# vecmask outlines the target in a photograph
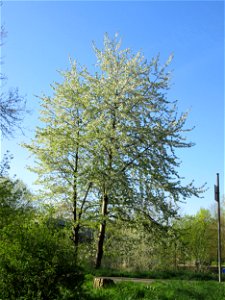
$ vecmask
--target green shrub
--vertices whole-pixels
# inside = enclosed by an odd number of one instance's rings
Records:
[[[0,261],[0,299],[34,299],[38,300],[41,299],[75,299],[79,299],[80,288],[83,281],[83,276],[80,269],[75,265],[75,261],[73,247],[65,231],[53,228],[49,228],[44,224],[26,224],[20,225],[12,224],[1,230]]]

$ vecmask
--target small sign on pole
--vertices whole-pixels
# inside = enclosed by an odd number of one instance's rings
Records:
[[[219,175],[217,172],[217,185],[214,186],[215,200],[218,204],[218,279],[220,283],[221,281],[221,248],[221,229],[220,212],[220,201],[219,184]]]

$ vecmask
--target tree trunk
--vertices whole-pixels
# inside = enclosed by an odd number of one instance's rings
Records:
[[[101,212],[103,220],[100,225],[99,229],[99,233],[97,247],[96,259],[95,264],[95,268],[97,269],[101,267],[101,263],[103,256],[104,251],[103,248],[105,236],[106,226],[107,207],[108,205],[108,196],[105,188],[104,186],[103,193],[102,206],[102,210]],[[112,169],[112,163],[113,159],[112,148],[113,147],[115,143],[114,137],[113,135],[110,139],[110,145],[108,151],[108,160],[109,176]],[[112,112],[112,128],[113,132],[115,131],[116,127],[116,108],[117,110],[116,104]]]
[[[78,150],[79,152],[78,146],[76,150],[75,161],[74,169],[73,188],[73,223],[74,221],[73,228],[72,239],[73,239],[75,251],[75,261],[77,261],[78,252],[79,238],[79,231],[80,227],[77,221],[78,221],[77,210],[77,188],[77,182],[78,164]]]
[[[106,193],[103,197],[102,204],[102,214],[103,220],[100,225],[99,230],[98,240],[97,245],[97,251],[96,255],[95,268],[97,269],[101,267],[101,263],[104,251],[103,248],[105,236],[106,222],[105,218],[107,214],[108,197]]]
[[[75,258],[75,262],[77,262],[78,253],[79,239],[79,232],[80,226],[78,225],[74,225],[73,230],[73,240],[74,244]]]

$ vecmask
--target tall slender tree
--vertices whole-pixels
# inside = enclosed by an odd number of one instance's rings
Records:
[[[126,214],[130,216],[135,212],[139,214],[142,220],[147,220],[156,224],[161,224],[171,216],[175,216],[177,210],[175,205],[181,198],[186,198],[192,195],[199,195],[200,189],[194,187],[193,183],[183,186],[178,171],[180,162],[175,153],[175,148],[188,148],[194,144],[186,141],[184,135],[190,129],[184,129],[187,113],[178,116],[176,102],[170,102],[167,98],[166,92],[169,88],[170,73],[166,70],[172,59],[172,55],[163,66],[160,66],[159,57],[154,58],[148,63],[140,52],[133,56],[130,49],[120,50],[120,42],[116,37],[112,40],[105,34],[103,51],[95,47],[99,70],[102,71],[95,76],[87,76],[92,97],[96,104],[95,113],[98,117],[95,124],[94,139],[99,145],[95,162],[99,173],[102,177],[101,194],[101,207],[102,221],[100,225],[96,261],[96,268],[100,267],[103,254],[103,247],[107,220],[113,212],[117,211],[120,216]]]
[[[81,76],[75,63],[73,63],[71,71],[62,73],[65,81],[61,84],[56,84],[52,86],[54,93],[54,97],[42,97],[41,121],[46,125],[42,128],[37,128],[35,137],[30,145],[24,145],[38,158],[38,164],[30,168],[32,171],[36,172],[39,176],[37,183],[43,186],[43,192],[41,197],[49,201],[63,201],[68,204],[68,208],[71,212],[73,221],[72,239],[74,243],[76,254],[78,250],[79,238],[79,232],[81,225],[81,220],[83,212],[87,209],[88,199],[91,193],[92,183],[89,173],[88,154],[88,150],[86,127],[89,121],[87,120],[85,115],[88,104],[86,97],[86,93],[88,87],[85,83],[80,81]]]

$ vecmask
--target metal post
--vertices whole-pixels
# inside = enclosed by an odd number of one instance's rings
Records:
[[[220,283],[221,281],[221,229],[220,212],[220,199],[219,182],[219,173],[217,173],[217,185],[214,186],[215,192],[215,200],[217,201],[218,205],[218,277]]]

